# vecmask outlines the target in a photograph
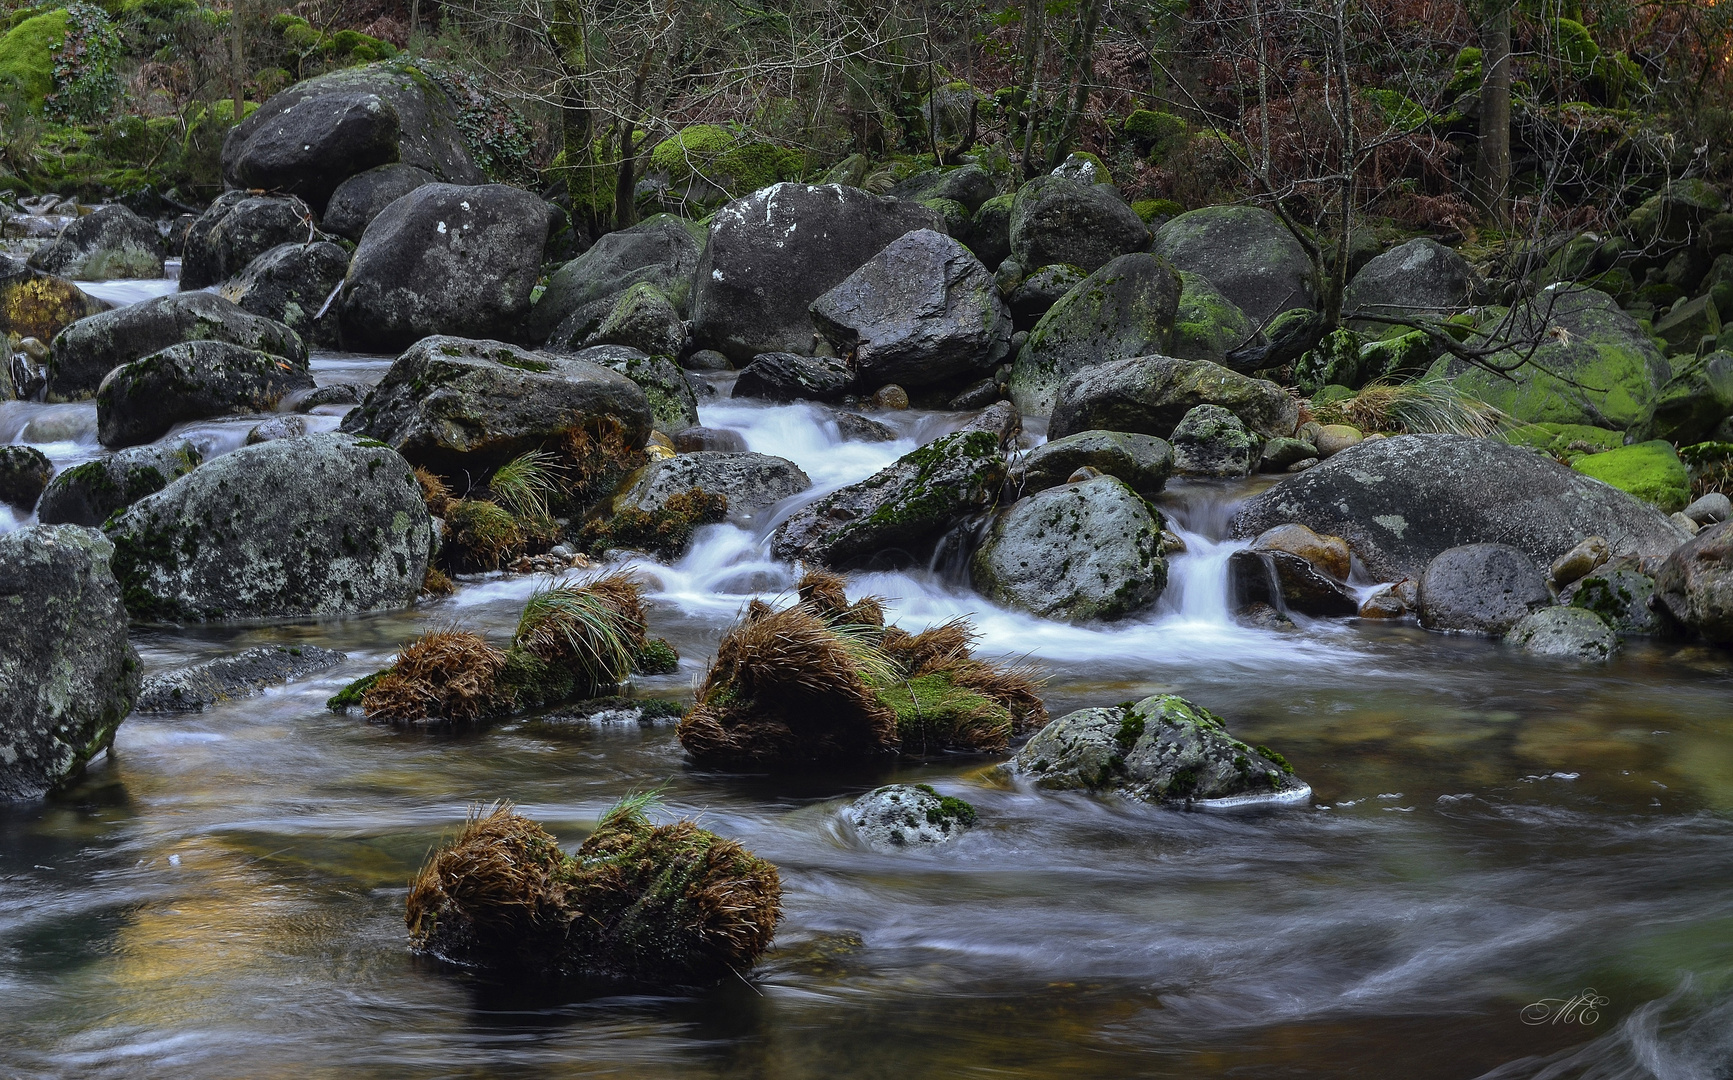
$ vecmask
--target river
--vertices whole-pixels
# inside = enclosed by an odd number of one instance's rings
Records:
[[[534,1078],[1271,1077],[1728,1078],[1733,1072],[1733,654],[1689,643],[1636,643],[1601,669],[1522,659],[1489,642],[1424,633],[1415,626],[1306,621],[1289,633],[1240,628],[1226,617],[1226,519],[1250,485],[1174,483],[1161,502],[1189,547],[1157,612],[1103,629],[1058,625],[985,605],[947,567],[851,575],[851,591],[884,595],[891,617],[911,630],[969,613],[985,654],[1040,663],[1052,714],[1171,690],[1221,713],[1237,736],[1278,748],[1316,792],[1308,806],[1192,813],[1005,787],[978,758],[770,778],[708,774],[687,765],[671,727],[501,725],[462,739],[403,734],[324,711],[323,699],[425,628],[456,623],[505,641],[536,578],[466,578],[456,596],[406,613],[289,624],[138,631],[134,638],[151,671],[270,641],[316,642],[349,653],[341,669],[200,715],[131,717],[83,783],[53,802],[0,807],[0,1075],[22,1077]],[[696,995],[648,996],[574,985],[556,995],[492,982],[408,954],[402,915],[407,880],[474,805],[504,798],[575,846],[616,798],[649,788],[661,792],[661,818],[691,814],[781,867],[785,914],[775,948],[751,978]],[[640,694],[689,696],[721,631],[751,596],[786,596],[792,572],[763,556],[764,536],[723,525],[703,529],[689,555],[670,566],[641,561],[652,627],[684,654],[677,674],[638,680]],[[892,413],[896,443],[842,442],[823,408],[703,401],[700,420],[802,465],[820,492],[859,479],[962,420],[951,413]],[[978,805],[983,824],[942,852],[889,856],[848,847],[834,817],[850,796],[892,779],[927,782]],[[0,404],[0,438],[35,442],[61,466],[96,455],[92,405]],[[248,423],[218,421],[175,432],[215,454],[239,445]],[[317,379],[378,379],[382,359],[316,356]]]

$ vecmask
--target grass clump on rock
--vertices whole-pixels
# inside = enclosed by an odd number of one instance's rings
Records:
[[[413,949],[442,959],[497,972],[546,978],[597,977],[650,986],[708,985],[748,971],[770,945],[781,914],[781,881],[775,866],[688,820],[654,826],[645,815],[649,797],[638,796],[615,805],[577,852],[567,856],[547,830],[504,805],[471,817],[457,840],[437,853],[413,882],[405,910]]]
[[[1367,433],[1412,434],[1438,433],[1486,437],[1493,436],[1510,424],[1510,419],[1501,411],[1439,378],[1426,378],[1403,382],[1372,382],[1352,395],[1314,403],[1311,408],[1313,418],[1324,424],[1347,424]]]
[[[693,487],[686,491],[669,496],[662,505],[650,511],[629,506],[607,519],[588,522],[581,535],[581,547],[598,558],[611,548],[633,548],[665,558],[676,558],[685,552],[697,526],[725,521],[728,508],[727,496]]]
[[[678,732],[682,744],[699,762],[730,766],[759,766],[869,758],[880,755],[1002,751],[1018,735],[1047,719],[1030,672],[991,664],[971,656],[974,633],[961,618],[915,635],[885,623],[881,604],[870,596],[850,604],[836,575],[810,571],[800,584],[798,602],[779,611],[755,601],[721,640],[716,658]]]

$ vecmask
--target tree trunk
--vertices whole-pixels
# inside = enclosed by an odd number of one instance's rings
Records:
[[[244,117],[244,85],[247,73],[243,24],[243,0],[232,0],[231,13],[231,65],[232,123],[239,124]]]
[[[588,73],[587,30],[579,0],[554,0],[549,28],[561,68],[559,104],[559,117],[564,159],[564,180],[569,200],[572,227],[586,242],[593,239],[599,230],[601,213],[594,149],[594,122],[583,81]]]
[[[1103,15],[1104,0],[1083,0],[1079,30],[1076,40],[1076,52],[1072,59],[1073,92],[1061,125],[1047,153],[1049,171],[1061,164],[1069,153],[1080,129],[1081,119],[1093,82],[1093,51],[1095,35]]]
[[[1491,0],[1492,6],[1480,31],[1483,54],[1483,79],[1481,94],[1475,196],[1482,209],[1495,224],[1505,224],[1508,218],[1507,204],[1511,165],[1510,134],[1511,111],[1510,8],[1505,0]]]
[[[1357,171],[1360,151],[1355,120],[1355,95],[1346,55],[1347,28],[1346,23],[1347,0],[1336,0],[1332,54],[1337,72],[1339,94],[1341,153],[1338,184],[1338,224],[1334,262],[1326,279],[1322,307],[1328,324],[1334,326],[1340,324],[1347,274],[1355,205]]]

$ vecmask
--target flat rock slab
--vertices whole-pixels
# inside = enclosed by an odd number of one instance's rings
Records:
[[[311,645],[255,647],[239,653],[152,675],[145,679],[135,709],[141,713],[175,713],[198,712],[225,701],[253,696],[270,687],[333,668],[348,658],[343,653]]]

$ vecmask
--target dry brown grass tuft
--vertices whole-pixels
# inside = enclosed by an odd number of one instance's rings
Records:
[[[395,663],[370,686],[361,699],[367,718],[398,724],[415,724],[434,717],[454,724],[470,724],[496,713],[507,704],[498,692],[497,678],[506,661],[505,654],[486,643],[479,635],[467,631],[445,630],[426,633],[401,651]]]
[[[806,569],[796,588],[799,600],[832,624],[862,627],[884,627],[883,598],[869,595],[852,602],[848,600],[844,578],[837,574],[820,568]]]
[[[446,517],[451,505],[455,500],[449,487],[442,478],[422,465],[414,468],[414,475],[421,488],[425,505],[431,515],[442,518]]]

